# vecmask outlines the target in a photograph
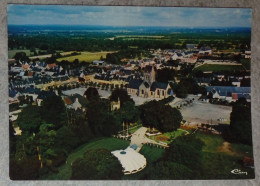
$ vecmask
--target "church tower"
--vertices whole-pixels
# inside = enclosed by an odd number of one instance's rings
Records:
[[[154,65],[150,66],[146,66],[144,70],[144,81],[150,84],[151,85],[154,81],[155,83],[155,72]]]

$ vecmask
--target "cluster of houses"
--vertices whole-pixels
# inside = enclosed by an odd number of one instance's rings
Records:
[[[212,49],[209,47],[201,47],[199,50],[195,44],[187,44],[187,50],[176,50],[172,49],[164,50],[159,49],[151,51],[153,57],[148,59],[133,59],[128,61],[123,65],[118,65],[108,64],[104,61],[96,60],[89,67],[83,66],[69,69],[65,69],[56,63],[48,64],[44,62],[18,62],[9,67],[9,104],[15,104],[19,103],[19,97],[24,96],[32,100],[35,104],[40,105],[43,99],[51,95],[56,94],[61,95],[56,92],[48,91],[48,87],[55,87],[66,85],[72,85],[80,81],[104,82],[108,84],[117,83],[126,87],[128,94],[138,96],[144,98],[166,98],[175,94],[168,83],[156,82],[156,71],[163,68],[175,69],[177,71],[181,70],[181,63],[192,64],[196,63],[199,56],[208,56],[212,55]],[[212,94],[212,98],[216,99],[225,100],[231,102],[243,97],[250,101],[250,87],[240,87],[243,80],[250,80],[250,71],[242,75],[227,75],[219,73],[214,73],[208,74],[204,77],[200,78],[196,78],[198,85],[205,85],[208,95]],[[72,98],[63,95],[62,98],[67,108],[77,110],[82,110],[84,103],[80,97]],[[212,86],[211,83],[213,80],[224,81],[230,81],[233,86]],[[119,108],[118,103],[114,102],[111,107],[112,110]],[[251,53],[247,51],[245,54],[248,59]]]
[[[216,99],[229,102],[229,103],[237,101],[240,98],[244,98],[248,101],[246,102],[251,102],[251,92],[250,87],[242,87],[224,86],[208,86],[206,87],[208,95],[211,94],[212,98],[215,99]]]
[[[46,97],[54,95],[59,95],[58,91],[51,91],[47,88],[56,86],[71,85],[75,84],[77,79],[89,73],[80,68],[76,69],[71,69],[67,70],[63,69],[61,65],[54,64],[48,64],[44,62],[17,62],[9,68],[9,105],[16,104],[20,105],[20,107],[26,106],[26,104],[23,105],[19,102],[23,99],[27,100],[26,103],[29,102],[35,105],[40,106],[42,102]],[[68,109],[73,109],[77,110],[81,107],[78,99],[72,99],[72,104],[65,104]],[[18,119],[16,117],[10,116],[10,118]],[[62,97],[63,101],[65,98],[63,95]]]
[[[241,83],[242,81],[246,81],[250,82],[251,76],[250,77],[250,72],[245,72],[238,75],[225,75],[224,73],[216,72],[207,72],[203,74],[205,74],[205,77],[197,78],[196,79],[198,85],[203,86],[210,86],[212,82],[212,81],[217,80],[219,82],[229,82],[233,85],[231,86],[240,87],[241,87],[242,84]]]

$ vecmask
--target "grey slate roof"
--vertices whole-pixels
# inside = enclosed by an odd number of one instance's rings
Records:
[[[209,86],[207,87],[206,88],[207,92],[213,92],[217,91],[220,96],[224,96],[231,97],[232,95],[232,93],[240,93],[238,94],[245,93],[250,94],[251,90],[250,92],[250,87],[240,87],[224,86]]]
[[[130,81],[128,87],[129,88],[135,89],[139,89],[140,85],[142,84],[142,80],[140,79],[134,79]]]
[[[157,88],[162,89],[166,89],[168,85],[167,83],[157,82],[153,82],[150,89],[151,91],[155,91]]]

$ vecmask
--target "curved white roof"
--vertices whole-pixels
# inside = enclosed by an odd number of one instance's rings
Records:
[[[129,147],[128,147],[124,150],[118,150],[111,152],[112,154],[118,158],[124,170],[123,169],[124,174],[132,174],[137,172],[140,171],[146,167],[147,161],[146,163],[146,158],[141,154],[137,152],[133,149]],[[123,151],[125,152],[122,152]]]

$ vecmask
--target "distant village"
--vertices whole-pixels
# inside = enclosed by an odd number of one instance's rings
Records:
[[[149,51],[153,57],[144,59],[130,59],[123,62],[123,65],[117,65],[109,64],[102,60],[95,60],[87,66],[81,66],[76,68],[64,69],[62,65],[56,63],[48,64],[42,61],[26,62],[20,61],[15,63],[9,67],[9,106],[18,104],[20,108],[26,106],[20,102],[26,100],[33,104],[40,106],[43,99],[54,94],[61,96],[66,106],[70,109],[78,110],[82,109],[81,97],[84,95],[77,94],[68,96],[61,92],[78,88],[85,88],[88,86],[93,86],[101,90],[108,91],[117,88],[121,88],[126,89],[129,95],[140,97],[146,99],[162,99],[171,96],[176,97],[175,93],[171,87],[171,83],[177,83],[181,80],[177,77],[167,83],[156,81],[156,72],[163,68],[174,69],[177,73],[185,68],[192,66],[195,68],[205,64],[238,65],[242,65],[234,60],[216,60],[211,58],[221,55],[214,51],[209,47],[202,47],[198,50],[195,44],[187,44],[185,50],[176,50],[172,49],[164,50],[158,49]],[[211,99],[224,101],[228,103],[234,102],[240,98],[245,98],[249,103],[251,100],[250,86],[241,86],[242,81],[250,81],[250,71],[246,71],[238,74],[233,74],[215,73],[211,71],[204,71],[201,77],[196,77],[195,79],[198,85],[206,87],[207,96],[200,95],[200,100],[208,103]],[[222,82],[230,82],[232,86],[215,86],[211,83],[215,81]],[[17,119],[16,108],[10,112],[10,118],[13,122]],[[245,51],[245,53],[240,54],[242,58],[251,58],[251,51]],[[200,59],[201,56],[207,57],[204,60]]]

